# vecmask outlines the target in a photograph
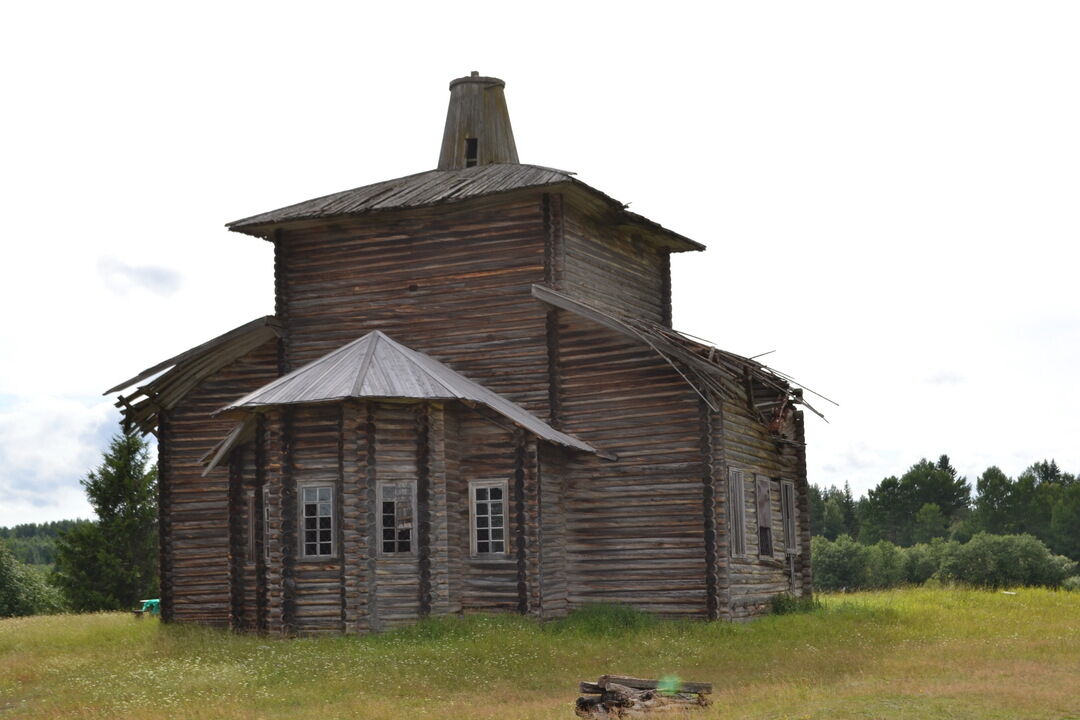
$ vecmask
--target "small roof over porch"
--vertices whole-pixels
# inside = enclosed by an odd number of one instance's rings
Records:
[[[551,443],[609,458],[614,457],[579,439],[560,431],[505,397],[464,376],[431,357],[400,344],[381,331],[376,330],[266,385],[218,411],[222,413],[252,413],[275,406],[339,402],[351,399],[387,399],[417,401],[461,401],[468,405],[484,406],[538,437]],[[207,472],[224,459],[232,448],[251,438],[251,414],[209,454]]]

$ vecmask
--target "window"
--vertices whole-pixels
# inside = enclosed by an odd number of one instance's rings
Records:
[[[758,556],[763,557],[773,557],[772,519],[772,495],[771,491],[772,481],[769,477],[761,475],[755,475],[755,494],[758,529]]]
[[[301,488],[302,494],[302,510],[303,534],[302,553],[303,557],[327,557],[333,555],[333,486],[305,486]]]
[[[745,499],[743,475],[741,470],[730,469],[728,477],[728,510],[729,532],[729,551],[732,556],[742,556],[746,554],[745,532]]]
[[[785,551],[789,554],[797,553],[798,545],[795,512],[795,498],[794,483],[784,480],[781,484],[781,511],[785,537]]]
[[[471,543],[472,555],[477,556],[504,555],[506,551],[505,527],[507,484],[501,481],[470,483],[470,508],[472,535]]]
[[[270,494],[269,487],[264,486],[262,492],[262,499],[263,507],[262,511],[263,523],[262,535],[264,558],[268,562],[271,556],[270,531]]]
[[[465,167],[472,167],[478,165],[478,142],[477,138],[466,138],[465,143]]]
[[[246,494],[247,514],[246,512],[247,536],[247,540],[246,563],[253,564],[256,559],[256,533],[255,529],[256,517],[255,495],[253,490],[249,490]]]
[[[414,487],[412,483],[400,482],[402,483],[386,483],[379,486],[380,508],[380,519],[379,524],[381,540],[380,548],[383,554],[411,553],[413,549],[413,539],[412,532],[415,522],[414,513]]]

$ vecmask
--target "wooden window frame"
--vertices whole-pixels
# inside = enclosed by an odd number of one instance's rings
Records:
[[[799,541],[797,532],[795,484],[791,481],[781,480],[781,513],[785,536],[785,554],[794,555],[798,553]]]
[[[417,483],[413,480],[388,480],[377,482],[376,502],[377,532],[377,542],[378,556],[389,558],[399,558],[416,556],[418,552]],[[382,506],[384,499],[385,488],[392,486],[396,487],[401,485],[407,485],[410,491],[411,521],[409,547],[409,551],[385,551],[383,534],[384,528]]]
[[[729,554],[735,558],[743,558],[747,556],[746,543],[745,479],[742,469],[729,468],[728,475],[728,540]]]
[[[333,559],[337,557],[337,527],[335,487],[332,483],[312,481],[298,484],[297,489],[298,501],[297,505],[298,523],[298,551],[300,559],[315,561]],[[305,507],[307,503],[304,496],[307,490],[321,490],[323,489],[329,490],[329,499],[330,511],[328,516],[330,520],[330,552],[310,554],[307,552]],[[322,545],[324,541],[316,539],[316,546]],[[318,505],[324,502],[316,497],[315,504]],[[315,518],[324,517],[317,512]],[[319,527],[316,532],[321,532],[323,528]]]
[[[246,513],[246,541],[245,564],[250,565],[255,564],[257,558],[256,539],[256,511],[255,492],[252,488],[245,491]]]
[[[470,557],[474,559],[504,559],[508,557],[510,548],[510,541],[508,523],[509,510],[508,503],[509,498],[508,489],[509,483],[505,480],[475,480],[469,482],[468,493],[470,532]],[[483,489],[497,488],[501,490],[503,507],[502,511],[503,551],[478,552],[476,498],[476,490]]]
[[[271,523],[270,504],[270,490],[268,486],[262,487],[262,504],[263,527],[262,536],[264,561],[269,562],[271,558],[270,527]]]
[[[772,489],[774,482],[772,478],[763,474],[754,474],[754,481],[755,494],[754,501],[757,539],[758,543],[758,558],[775,558],[775,540],[773,535],[772,500]],[[764,506],[765,512],[761,512],[762,504],[760,493],[763,488],[767,495]]]

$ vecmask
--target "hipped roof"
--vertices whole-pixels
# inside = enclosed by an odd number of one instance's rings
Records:
[[[455,400],[486,406],[538,437],[550,442],[586,452],[599,453],[597,449],[574,437],[561,432],[506,398],[471,380],[431,357],[400,344],[382,332],[376,330],[286,375],[243,397],[220,411],[255,410],[269,406],[322,403],[365,398],[424,400]]]
[[[627,211],[626,206],[574,177],[574,173],[535,165],[511,163],[495,163],[467,168],[447,170],[432,170],[368,185],[310,200],[228,223],[227,227],[231,230],[261,237],[266,236],[272,227],[280,223],[361,215],[377,211],[416,208],[456,202],[511,191],[565,184],[582,189],[599,198],[616,212],[623,222],[642,226],[654,233],[673,251],[703,250],[703,245],[670,230],[640,215]]]

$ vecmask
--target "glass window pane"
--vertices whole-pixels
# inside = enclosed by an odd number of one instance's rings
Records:
[[[485,516],[478,516],[476,519],[476,524],[478,528],[488,528],[489,518]]]
[[[478,502],[475,509],[476,515],[488,515],[488,504],[483,502]]]
[[[476,500],[481,501],[487,500],[488,496],[488,488],[477,488],[475,492]]]
[[[399,552],[410,552],[411,550],[410,544],[407,540],[403,542],[399,542]]]
[[[319,509],[318,511],[320,515],[327,516],[331,515],[331,508],[330,503],[326,502],[320,502],[318,507]]]
[[[496,553],[500,553],[504,552],[504,545],[503,541],[493,541],[491,544],[491,552]]]
[[[382,504],[382,511],[384,515],[387,514],[393,515],[395,511],[395,503],[392,501],[384,501]]]
[[[477,542],[477,553],[488,553],[490,550],[488,542]]]
[[[392,541],[383,541],[383,552],[388,553],[393,553],[395,550],[395,543]]]
[[[314,542],[316,539],[316,530],[306,530],[305,533],[305,538],[304,538],[306,542]]]
[[[331,530],[319,530],[319,540],[322,542],[327,542],[331,541]]]
[[[382,532],[383,532],[383,540],[393,540],[395,536],[395,532],[393,528],[384,528]]]
[[[400,529],[398,532],[398,541],[408,541],[410,538],[410,529]]]
[[[331,498],[331,488],[326,487],[318,489],[318,498],[320,502],[330,502]]]
[[[320,528],[331,528],[331,518],[327,516],[322,517],[318,518]]]
[[[493,500],[498,500],[502,499],[502,491],[501,487],[491,487],[490,490],[490,498]]]
[[[503,511],[501,502],[492,502],[491,505],[491,515],[501,515]]]
[[[486,529],[477,529],[477,539],[485,541],[489,539],[489,531]]]
[[[499,540],[503,539],[503,529],[492,529],[491,532],[491,538],[494,540]]]
[[[497,528],[503,526],[503,516],[500,514],[491,517],[491,526]]]
[[[303,488],[303,500],[305,503],[312,502],[316,500],[316,496],[312,488]]]

